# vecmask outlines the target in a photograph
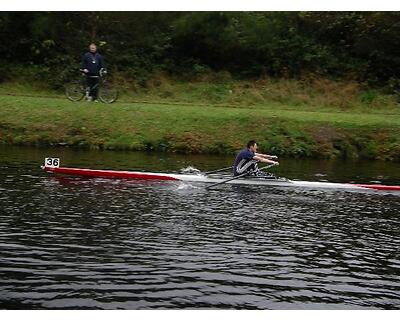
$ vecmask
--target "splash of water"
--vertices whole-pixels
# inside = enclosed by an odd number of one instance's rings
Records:
[[[201,174],[201,171],[198,169],[192,166],[187,166],[189,167],[183,168],[180,170],[182,174]]]
[[[199,189],[199,187],[191,184],[185,183],[184,184],[183,182],[178,185],[177,190],[181,191],[182,190]]]

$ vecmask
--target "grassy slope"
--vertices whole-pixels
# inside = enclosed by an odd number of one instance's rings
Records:
[[[358,109],[334,112],[332,108],[311,108],[270,103],[250,106],[238,105],[231,107],[221,105],[136,103],[120,102],[110,105],[83,102],[73,103],[55,95],[50,98],[1,95],[0,100],[0,141],[7,143],[39,145],[46,144],[56,144],[95,148],[120,149],[151,149],[184,152],[232,152],[241,147],[246,140],[253,138],[259,140],[262,147],[280,155],[333,157],[337,156],[377,158],[396,160],[400,160],[400,111],[395,108],[384,110],[380,109],[374,113],[362,112]]]

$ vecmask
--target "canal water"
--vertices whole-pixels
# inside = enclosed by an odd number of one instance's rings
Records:
[[[63,166],[109,169],[128,169],[167,172],[177,172],[190,166],[206,171],[230,165],[232,158],[223,156],[190,156],[123,152],[75,151],[67,149],[33,149],[1,146],[0,152],[0,309],[289,309],[400,309],[400,195],[391,192],[301,189],[253,186],[223,186],[209,192],[200,184],[169,182],[155,182],[59,177],[43,172],[40,168],[45,156],[60,157]],[[377,162],[310,161],[282,159],[280,167],[274,170],[278,175],[300,180],[400,184],[400,164]]]

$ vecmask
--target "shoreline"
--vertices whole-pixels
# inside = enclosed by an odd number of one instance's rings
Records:
[[[233,154],[244,146],[247,140],[257,139],[261,149],[279,156],[299,158],[346,159],[373,159],[400,162],[400,115],[391,109],[387,113],[364,113],[357,111],[338,111],[298,108],[291,106],[262,105],[252,106],[235,106],[168,103],[142,102],[135,103],[121,101],[110,105],[84,102],[73,103],[60,97],[48,97],[9,95],[0,95],[0,143],[11,145],[72,147],[82,149],[152,151],[191,154]]]

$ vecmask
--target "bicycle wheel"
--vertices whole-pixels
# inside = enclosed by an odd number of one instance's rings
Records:
[[[65,85],[65,93],[67,98],[72,101],[77,102],[75,101],[80,101],[85,95],[85,88],[82,83],[83,82],[77,81],[73,81]]]
[[[117,89],[110,85],[106,83],[107,84],[102,84],[99,89],[98,95],[101,102],[102,101],[104,103],[112,103],[116,101],[118,97],[118,93]]]

